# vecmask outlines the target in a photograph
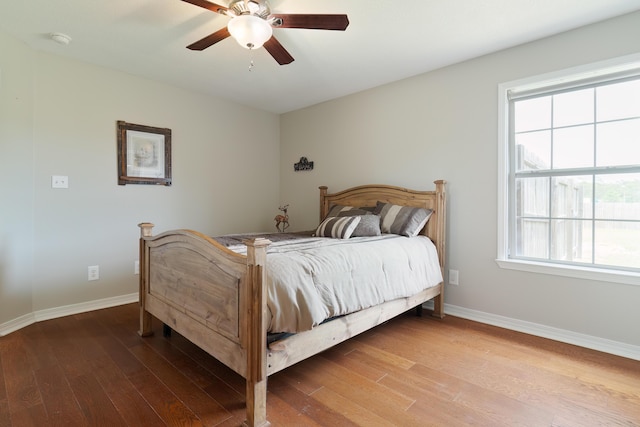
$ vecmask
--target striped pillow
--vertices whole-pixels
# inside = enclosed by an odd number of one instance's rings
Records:
[[[350,238],[354,230],[361,220],[360,216],[354,216],[352,217],[327,217],[318,227],[315,234],[318,237],[328,237],[344,239]]]
[[[433,212],[431,209],[396,205],[390,203],[378,202],[374,213],[380,215],[381,219],[381,229],[382,233],[396,234],[410,237],[414,237],[420,232],[427,222]]]

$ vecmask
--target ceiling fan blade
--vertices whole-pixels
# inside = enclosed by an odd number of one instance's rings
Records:
[[[285,65],[290,63],[295,60],[273,35],[263,46],[274,59],[281,65]]]
[[[276,28],[295,28],[308,29],[335,30],[343,31],[348,27],[349,23],[347,15],[341,14],[273,14],[269,16],[277,21],[272,25]]]
[[[217,13],[226,14],[229,8],[204,0],[182,0],[182,1],[198,6]]]
[[[230,36],[230,34],[226,26],[216,32],[209,35],[198,41],[193,43],[187,47],[188,49],[201,51],[226,38]]]

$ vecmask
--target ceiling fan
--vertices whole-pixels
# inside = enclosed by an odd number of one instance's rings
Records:
[[[289,64],[295,60],[272,34],[273,28],[289,28],[331,30],[344,31],[350,23],[346,14],[272,14],[267,0],[231,0],[228,7],[204,0],[181,0],[186,2],[226,16],[231,18],[227,26],[186,47],[192,50],[203,50],[231,36],[242,46],[248,49],[257,49],[264,46],[268,53],[281,65]]]

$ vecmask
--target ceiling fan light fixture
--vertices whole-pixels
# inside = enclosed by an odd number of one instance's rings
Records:
[[[256,16],[247,14],[243,14],[235,17],[230,20],[228,24],[228,30],[232,37],[243,47],[247,49],[258,49],[267,41],[272,37],[273,31],[272,26],[265,20]]]

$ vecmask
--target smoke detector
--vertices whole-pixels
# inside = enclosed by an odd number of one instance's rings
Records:
[[[68,45],[71,41],[71,37],[65,34],[57,32],[55,32],[50,34],[50,38],[57,43],[63,45]]]

